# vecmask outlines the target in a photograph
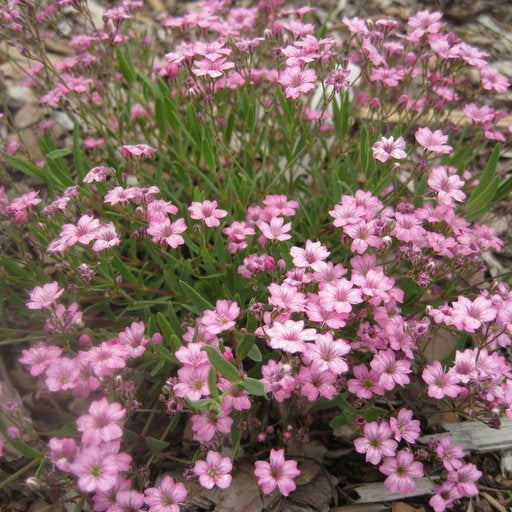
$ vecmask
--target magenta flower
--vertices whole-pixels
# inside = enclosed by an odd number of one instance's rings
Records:
[[[441,130],[435,130],[433,133],[428,127],[421,127],[423,128],[418,128],[415,134],[416,141],[423,147],[424,151],[440,154],[449,154],[454,149],[445,143],[448,141],[448,136],[444,134]]]
[[[370,363],[371,368],[380,374],[379,383],[385,390],[392,390],[396,384],[403,386],[409,383],[410,380],[407,374],[412,372],[410,361],[404,360],[396,360],[395,353],[391,350],[381,350],[375,355]]]
[[[227,489],[231,483],[232,477],[230,473],[233,466],[230,457],[222,457],[220,453],[210,450],[207,454],[206,461],[201,460],[197,460],[193,469],[195,474],[199,477],[199,481],[202,487],[208,489],[212,489],[215,485],[222,489]]]
[[[30,300],[27,304],[27,308],[36,310],[45,309],[49,309],[64,292],[64,289],[59,289],[59,285],[57,281],[46,284],[41,287],[37,286],[30,292]]]
[[[126,411],[119,403],[115,402],[110,404],[105,397],[98,401],[94,401],[89,408],[89,414],[79,417],[76,422],[78,430],[82,433],[82,440],[85,445],[97,445],[103,442],[113,441],[122,437],[123,431],[119,424],[124,418]]]
[[[217,209],[218,204],[217,201],[206,201],[200,202],[192,202],[188,209],[190,213],[190,217],[195,220],[203,220],[208,227],[215,227],[220,225],[220,221],[218,219],[225,217],[228,213],[227,211],[221,209]]]
[[[122,146],[121,153],[123,158],[135,157],[138,158],[150,158],[156,153],[156,149],[146,144],[137,144],[135,145],[126,145]]]
[[[412,411],[402,408],[398,413],[397,417],[390,417],[389,423],[394,435],[394,439],[399,442],[403,439],[413,445],[420,434],[420,423],[418,420],[414,420]]]
[[[357,452],[362,454],[366,454],[365,458],[367,462],[375,465],[379,464],[384,456],[393,457],[395,453],[398,443],[391,438],[393,434],[392,430],[386,422],[372,422],[365,425],[363,431],[364,437],[359,438],[354,441],[354,445]]]
[[[235,326],[235,321],[238,317],[240,313],[240,309],[236,302],[225,300],[217,300],[215,311],[209,310],[205,311],[201,320],[202,325],[212,334],[217,334],[229,330]]]
[[[148,488],[144,491],[145,497],[145,502],[149,507],[148,512],[180,512],[180,504],[184,503],[188,495],[187,490],[183,483],[174,481],[172,477],[166,475],[162,480],[159,487]]]
[[[281,85],[285,88],[285,96],[288,98],[298,99],[300,95],[305,94],[314,89],[317,78],[316,72],[312,69],[302,69],[300,66],[286,67],[281,73],[278,80]]]
[[[408,155],[404,152],[406,144],[403,137],[398,137],[396,141],[395,141],[393,136],[387,138],[383,137],[372,146],[373,153],[373,157],[381,162],[385,162],[391,158],[396,159],[404,159]]]
[[[422,377],[424,381],[428,384],[428,395],[433,398],[441,399],[447,396],[454,398],[460,393],[461,389],[457,384],[457,379],[452,373],[445,373],[440,362],[436,361],[429,365],[423,370]]]
[[[301,474],[297,467],[297,462],[293,460],[285,460],[284,455],[284,449],[277,450],[271,449],[269,460],[271,462],[260,461],[256,461],[254,474],[258,479],[258,484],[265,494],[269,494],[277,487],[283,496],[288,496],[296,487],[294,479]]]
[[[420,462],[414,461],[414,455],[409,451],[404,449],[399,451],[395,457],[387,457],[379,469],[383,474],[388,475],[384,483],[387,488],[394,492],[409,493],[414,492],[416,488],[415,478],[419,478],[423,477],[423,466]]]

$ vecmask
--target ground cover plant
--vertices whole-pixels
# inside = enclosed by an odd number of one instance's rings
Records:
[[[243,467],[275,510],[286,510],[309,459],[305,449],[314,439],[328,446],[339,429],[350,431],[340,463],[373,471],[371,479],[402,495],[414,494],[418,479],[432,479],[434,492],[425,501],[432,510],[461,509],[478,494],[482,470],[448,434],[429,441],[423,437],[441,431],[430,424],[430,417],[448,412],[462,421],[480,421],[497,430],[503,418],[512,418],[512,376],[508,353],[512,337],[512,296],[509,273],[490,275],[483,255],[502,251],[504,244],[487,221],[512,190],[512,178],[498,169],[500,154],[510,141],[512,127],[501,122],[506,115],[491,102],[510,86],[485,53],[447,30],[440,12],[420,11],[402,23],[389,18],[361,19],[317,20],[315,8],[262,0],[244,8],[222,0],[208,0],[186,13],[147,20],[141,1],[127,0],[105,10],[99,20],[81,0],[30,1],[10,0],[0,5],[0,32],[12,51],[8,54],[46,110],[37,141],[40,158],[36,160],[17,133],[10,108],[3,106],[0,122],[8,136],[1,153],[3,186],[0,190],[2,329],[1,468],[7,475],[0,488],[5,501],[28,489],[48,503],[71,506],[71,510],[175,512],[192,508],[193,488],[220,489],[229,494],[234,474]],[[69,15],[81,21],[81,31],[67,35],[73,54],[56,62],[49,58],[44,41]],[[440,339],[451,348],[442,358],[432,348]],[[352,499],[340,486],[331,501]],[[13,390],[31,394],[31,403],[23,403]],[[7,368],[17,366],[19,379],[9,379]],[[357,484],[363,470],[357,468],[350,484]]]

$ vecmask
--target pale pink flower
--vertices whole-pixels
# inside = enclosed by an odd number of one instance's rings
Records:
[[[62,227],[59,235],[64,241],[68,247],[73,245],[79,242],[86,245],[95,239],[97,231],[100,226],[99,220],[89,215],[83,215],[78,221],[76,225],[70,224],[64,224]]]
[[[297,288],[286,283],[279,285],[277,283],[273,283],[267,287],[271,295],[268,300],[269,304],[288,312],[300,312],[304,311],[306,303],[305,295],[297,290]]]
[[[154,222],[156,223],[160,222],[164,222],[167,218],[167,214],[174,215],[178,213],[178,208],[170,202],[162,200],[153,200],[147,204],[146,211],[147,220],[150,224]]]
[[[70,466],[78,452],[78,447],[74,439],[70,438],[51,438],[48,444],[50,451],[50,459],[56,466],[56,467],[62,471],[70,471]]]
[[[298,99],[300,95],[305,94],[314,89],[317,78],[316,72],[312,69],[303,69],[299,66],[294,66],[292,67],[286,67],[285,70],[280,73],[278,81],[285,89],[285,95],[287,98]]]
[[[201,350],[203,343],[189,343],[181,347],[176,351],[175,355],[178,360],[183,364],[197,367],[204,365],[209,365],[209,360],[207,355],[205,351]]]
[[[278,349],[291,353],[302,352],[304,351],[306,341],[314,340],[316,336],[316,330],[310,328],[304,329],[304,321],[299,321],[287,320],[283,322],[274,322],[271,328],[266,329],[266,334],[268,338],[268,343],[271,348]]]
[[[268,195],[264,198],[263,203],[265,206],[265,210],[271,217],[286,216],[294,216],[299,205],[298,201],[292,200],[288,200],[287,196],[283,195]]]
[[[331,331],[324,334],[318,334],[313,344],[308,343],[303,354],[303,361],[307,364],[314,362],[319,365],[322,369],[327,369],[337,376],[348,371],[348,365],[343,357],[350,352],[350,347],[349,343],[342,339],[334,339]]]
[[[413,445],[420,434],[420,423],[418,420],[414,420],[412,411],[402,408],[398,413],[397,417],[390,417],[389,423],[394,435],[394,439],[399,442],[403,439]]]
[[[64,289],[59,289],[59,285],[57,281],[45,284],[41,287],[37,286],[30,292],[30,300],[27,304],[27,308],[35,310],[45,309],[49,309],[64,292]]]
[[[487,90],[493,90],[501,94],[506,93],[508,89],[510,84],[508,80],[505,76],[501,74],[497,68],[492,66],[485,66],[480,70],[482,85],[482,87]]]
[[[83,179],[83,183],[101,182],[105,181],[107,176],[112,173],[112,168],[104,166],[98,166],[91,169],[86,175]]]
[[[74,360],[67,358],[60,358],[53,361],[46,371],[46,377],[45,382],[49,390],[53,392],[73,389],[76,385],[76,380],[79,374],[79,369]]]
[[[258,479],[258,484],[265,494],[269,494],[277,487],[283,496],[288,496],[296,487],[294,479],[301,474],[297,467],[297,462],[293,460],[285,460],[284,455],[284,449],[277,450],[271,449],[269,460],[271,462],[260,461],[256,461],[254,474]]]
[[[270,359],[267,364],[262,366],[262,381],[265,385],[265,389],[267,393],[272,393],[274,398],[279,402],[281,402],[291,396],[295,388],[296,384],[295,378],[290,375],[291,371],[291,366]]]
[[[171,222],[167,219],[161,222],[151,222],[147,230],[147,233],[152,236],[152,240],[163,245],[168,245],[174,249],[186,242],[181,235],[187,228],[183,218],[178,218],[175,222]]]
[[[263,235],[267,240],[274,241],[282,241],[290,239],[292,237],[287,233],[292,229],[291,223],[284,223],[284,219],[281,217],[273,217],[269,223],[263,222],[258,223],[258,227],[261,231]]]
[[[445,143],[448,142],[448,136],[444,134],[441,130],[436,130],[433,132],[427,127],[420,127],[415,133],[416,141],[423,147],[424,151],[440,154],[449,154],[454,149]]]
[[[452,303],[453,309],[451,316],[451,322],[457,329],[472,333],[476,332],[483,324],[493,321],[496,317],[496,310],[493,306],[492,302],[479,295],[474,301],[460,295],[458,300]]]
[[[22,357],[18,358],[20,363],[30,366],[30,374],[35,377],[45,372],[48,367],[53,364],[54,361],[59,359],[62,353],[62,349],[60,347],[38,343],[38,344],[22,351]]]
[[[441,31],[442,25],[439,21],[442,17],[442,12],[431,12],[427,10],[423,10],[418,12],[413,16],[408,19],[408,25],[414,30],[407,36],[410,41],[417,42],[424,34],[435,34]]]
[[[76,420],[77,428],[82,434],[82,440],[85,445],[98,445],[104,442],[112,441],[121,438],[123,434],[123,430],[119,424],[124,418],[126,411],[118,402],[109,403],[105,397],[97,401],[92,402],[88,410],[89,414],[81,416]]]
[[[144,504],[144,494],[138,492],[133,490],[127,490],[123,491],[119,491],[116,493],[115,504],[114,504],[108,508],[108,512],[143,512],[146,510],[142,508]]]
[[[238,317],[240,313],[240,309],[236,302],[225,300],[217,300],[215,311],[209,310],[205,311],[201,320],[202,325],[212,334],[218,334],[224,331],[229,330],[235,326],[235,321]]]
[[[220,225],[220,221],[218,219],[225,217],[228,213],[226,210],[217,209],[218,204],[217,201],[208,201],[206,200],[202,202],[192,202],[188,209],[190,213],[190,218],[197,220],[203,220],[208,227],[215,227]]]
[[[187,490],[183,483],[174,481],[172,477],[166,475],[162,480],[159,487],[148,488],[144,491],[145,497],[145,502],[149,507],[148,512],[180,512],[180,505],[184,503],[187,498],[188,494]]]
[[[436,494],[429,500],[429,504],[435,512],[443,512],[447,509],[453,507],[453,501],[459,498],[460,496],[455,487],[452,483],[444,482],[440,485],[433,486]]]
[[[396,159],[404,159],[407,155],[405,151],[406,142],[401,136],[395,141],[393,136],[387,138],[383,137],[372,146],[373,153],[373,157],[381,162],[385,162],[391,158]]]
[[[422,378],[428,385],[428,395],[434,398],[441,399],[447,396],[454,398],[460,393],[461,389],[457,384],[457,378],[450,373],[445,373],[440,362],[439,361],[435,361],[424,369],[422,373]]]
[[[124,188],[120,186],[117,186],[112,189],[108,191],[104,198],[104,202],[113,206],[117,204],[126,204],[131,200],[135,199],[135,191],[132,187]]]
[[[135,157],[138,158],[150,158],[156,153],[156,149],[146,144],[137,144],[135,145],[126,145],[122,146],[121,153],[123,158]]]
[[[366,221],[361,221],[354,224],[344,226],[343,232],[351,238],[352,238],[351,250],[359,254],[363,254],[370,247],[379,248],[383,242],[382,237],[375,235],[376,227],[376,221],[364,222]]]
[[[363,298],[359,289],[353,287],[353,283],[343,278],[333,282],[323,283],[320,284],[320,290],[318,294],[320,298],[320,302],[323,307],[330,311],[334,310],[338,313],[350,313],[352,310],[352,305],[363,302]]]
[[[222,489],[227,489],[230,485],[232,478],[230,473],[233,466],[230,457],[222,457],[220,453],[210,450],[207,454],[206,461],[202,460],[197,460],[193,469],[195,474],[199,477],[199,482],[201,486],[207,489],[212,489],[215,485]]]
[[[379,383],[380,373],[379,373],[372,369],[369,370],[367,366],[363,364],[352,367],[352,371],[355,378],[348,380],[348,390],[359,398],[366,399],[371,399],[374,394],[380,395],[384,395],[385,391],[383,387]]]
[[[480,494],[475,482],[482,476],[482,472],[478,470],[474,464],[465,464],[456,471],[449,471],[447,477],[447,481],[455,486],[457,491],[463,496],[475,496]]]
[[[393,433],[389,425],[385,422],[378,423],[376,422],[366,423],[363,429],[364,437],[359,438],[354,441],[354,445],[357,452],[365,455],[366,461],[376,465],[380,463],[381,459],[385,456],[394,457],[398,443],[391,438]]]
[[[390,350],[381,350],[375,355],[370,363],[371,368],[380,374],[379,383],[385,390],[392,390],[397,385],[404,386],[410,382],[410,380],[407,374],[412,373],[411,362],[406,360],[396,360],[394,351]]]
[[[149,343],[149,339],[145,337],[145,323],[141,321],[139,322],[134,322],[118,334],[119,343],[130,350],[130,358],[140,357],[145,351],[145,346]]]
[[[404,214],[396,212],[395,215],[396,224],[390,234],[394,236],[399,240],[406,242],[413,242],[419,240],[426,235],[425,229],[421,226],[422,220],[418,218],[413,214]]]
[[[384,483],[387,488],[394,492],[398,492],[406,494],[416,491],[416,484],[415,479],[423,477],[423,466],[420,462],[414,461],[414,455],[409,451],[404,449],[399,451],[395,457],[387,457],[379,469],[383,474],[388,475]]]
[[[115,227],[113,223],[109,223],[109,224],[101,226],[98,229],[95,233],[95,241],[92,248],[95,252],[99,252],[110,248],[116,246],[120,245],[120,240],[117,234]]]
[[[225,71],[231,69],[235,67],[234,63],[229,61],[224,57],[220,57],[211,61],[209,58],[193,62],[196,67],[191,71],[197,76],[206,76],[213,79],[219,78],[223,75]]]
[[[318,264],[327,258],[330,253],[319,241],[313,243],[311,240],[307,240],[304,249],[295,246],[290,249],[290,255],[292,256],[294,265],[301,268],[312,268],[313,270],[317,270]]]
[[[132,350],[128,347],[117,343],[103,342],[98,346],[95,346],[88,350],[86,358],[91,364],[94,372],[99,378],[113,374],[117,370],[124,368],[126,366],[126,362],[130,357]]]

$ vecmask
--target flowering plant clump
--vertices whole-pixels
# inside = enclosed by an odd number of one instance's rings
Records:
[[[5,186],[0,188],[3,340],[8,367],[20,366],[13,384],[32,399],[22,403],[3,392],[0,427],[5,463],[15,454],[30,460],[0,485],[3,493],[15,492],[19,476],[52,503],[74,502],[75,510],[177,512],[199,487],[228,493],[242,462],[262,494],[294,498],[309,441],[333,442],[333,433],[345,427],[349,462],[375,466],[374,480],[403,495],[415,492],[419,478],[433,481],[429,507],[440,512],[478,494],[482,471],[447,434],[429,442],[424,436],[440,431],[430,418],[446,410],[464,421],[478,420],[498,429],[502,417],[512,418],[512,366],[505,355],[512,342],[512,296],[507,273],[490,275],[484,256],[501,251],[505,242],[491,226],[492,213],[512,190],[512,178],[498,168],[501,146],[510,142],[512,127],[502,124],[505,113],[492,106],[492,95],[507,92],[508,80],[489,62],[487,54],[448,31],[439,12],[420,11],[405,22],[384,18],[316,21],[315,8],[286,6],[282,0],[261,0],[248,7],[234,7],[222,0],[206,0],[195,10],[149,23],[141,0],[125,0],[97,16],[82,0],[10,1],[0,7],[0,30],[12,50],[10,58],[45,112],[37,128],[37,148],[28,147],[16,126],[16,113],[5,106],[0,121],[10,137],[1,154]],[[68,37],[68,56],[50,59],[45,43],[70,16],[81,22]],[[435,357],[438,343],[450,346],[445,356]]]

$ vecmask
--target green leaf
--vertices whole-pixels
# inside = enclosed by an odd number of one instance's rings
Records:
[[[76,170],[78,176],[81,181],[86,174],[87,170],[87,166],[82,149],[81,142],[81,138],[79,125],[75,121],[73,132],[73,145],[72,149],[74,166]]]
[[[160,311],[157,315],[157,321],[165,342],[171,347],[173,354],[179,349],[181,345],[180,341],[174,332],[171,326]]]
[[[256,344],[254,344],[249,351],[247,355],[250,359],[256,362],[261,362],[262,360],[262,355],[260,350]]]
[[[46,182],[48,178],[42,169],[20,157],[4,154],[3,157],[4,160],[7,164],[30,177],[34,179]]]
[[[168,447],[170,443],[165,441],[160,440],[156,438],[149,436],[148,435],[145,439],[145,443],[146,443],[148,447],[155,451],[160,452],[167,448]]]
[[[476,197],[471,197],[466,206],[465,215],[468,220],[474,220],[480,216],[491,204],[497,192],[500,182],[500,178],[496,175],[494,178],[485,189],[480,192]]]
[[[209,301],[204,298],[195,290],[191,286],[185,282],[180,280],[179,283],[184,293],[199,310],[202,311],[206,309],[211,310],[215,309],[213,305]]]
[[[116,48],[116,55],[119,65],[121,72],[126,79],[131,86],[135,82],[136,74],[131,61],[129,52],[123,53],[118,45]]]
[[[480,179],[478,184],[473,191],[468,201],[468,206],[471,201],[482,193],[486,189],[487,189],[493,178],[495,174],[497,166],[499,159],[501,147],[498,142],[494,148],[488,161],[485,169]]]
[[[361,129],[360,142],[360,157],[361,167],[366,177],[369,169],[369,135],[367,127],[364,124]]]
[[[211,395],[216,398],[219,398],[220,396],[217,386],[217,382],[215,368],[211,367],[208,374],[208,385]]]
[[[207,398],[206,398],[195,401],[191,400],[186,400],[186,401],[192,409],[197,410],[207,410],[209,409],[211,404],[213,403],[211,399]]]
[[[52,161],[54,161],[58,159],[68,155],[71,154],[71,150],[64,148],[60,149],[57,149],[49,152],[46,156],[46,158]]]
[[[242,384],[245,389],[250,393],[257,396],[266,396],[265,385],[259,380],[252,378],[248,377],[243,380]]]
[[[200,349],[207,353],[209,360],[212,365],[222,376],[231,381],[234,382],[238,381],[241,378],[239,372],[234,365],[229,362],[223,357],[221,353],[212,346],[206,345]]]
[[[232,459],[232,460],[236,460],[238,456],[240,448],[241,434],[236,424],[236,422],[233,422],[231,429]]]

